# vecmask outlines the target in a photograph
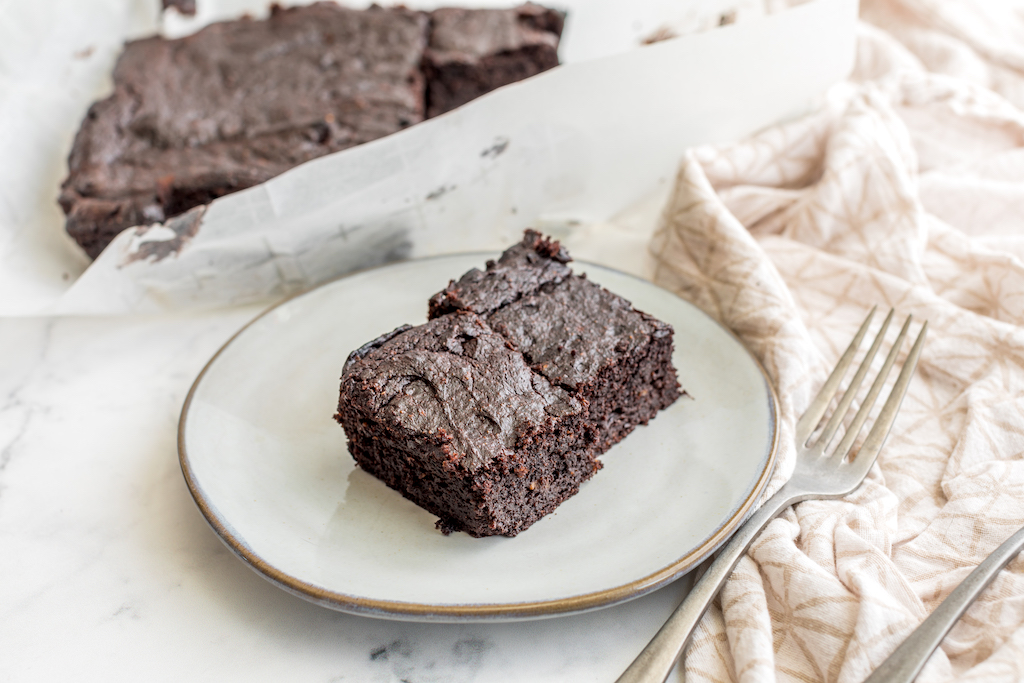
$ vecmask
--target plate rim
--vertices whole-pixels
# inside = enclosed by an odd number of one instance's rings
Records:
[[[574,260],[578,264],[608,270],[659,288],[696,309],[737,342],[757,368],[767,389],[770,425],[772,430],[771,442],[765,465],[750,493],[714,533],[689,552],[657,571],[624,584],[597,591],[547,600],[503,603],[466,603],[434,604],[376,599],[349,595],[315,585],[274,567],[234,534],[225,521],[219,518],[215,505],[208,498],[195,478],[185,444],[185,431],[189,412],[195,393],[209,370],[234,341],[252,326],[278,308],[306,294],[358,275],[408,264],[444,258],[478,256],[485,259],[493,257],[498,251],[471,251],[439,254],[390,262],[353,271],[296,292],[267,307],[230,336],[206,362],[189,389],[180,413],[177,432],[177,445],[179,464],[191,497],[209,526],[232,553],[263,578],[287,592],[322,606],[343,612],[396,620],[447,622],[489,620],[512,621],[570,615],[612,606],[647,594],[672,582],[692,569],[721,546],[745,520],[770,480],[776,465],[780,435],[777,390],[762,363],[734,332],[695,304],[647,279],[605,265],[583,260]]]

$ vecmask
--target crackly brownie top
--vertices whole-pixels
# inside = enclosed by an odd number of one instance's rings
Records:
[[[468,312],[440,317],[417,327],[404,326],[365,345],[350,355],[342,373],[342,396],[387,428],[395,438],[423,434],[436,435],[446,442],[444,449],[449,459],[473,471],[501,454],[513,451],[518,434],[551,419],[582,413],[581,402],[530,369],[520,354],[510,349],[504,338],[494,332],[481,317]]]
[[[671,326],[633,308],[630,302],[581,276],[570,276],[560,283],[548,285],[492,313],[487,320],[492,328],[513,343],[533,368],[554,383],[573,389],[592,380],[602,368],[656,338],[672,334]]]
[[[486,314],[536,291],[545,284],[560,282],[571,274],[571,269],[566,265],[571,259],[566,250],[556,241],[551,240],[532,230],[526,230],[522,241],[506,250],[497,261],[488,261],[484,271],[474,268],[430,298],[428,317],[433,318],[455,311],[469,311],[480,314]]]

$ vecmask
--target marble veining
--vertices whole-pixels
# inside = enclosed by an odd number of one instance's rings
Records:
[[[481,668],[485,655],[494,648],[493,644],[482,638],[473,636],[457,639],[449,648],[434,648],[415,641],[399,639],[373,649],[369,655],[370,661],[380,669],[388,671],[392,677],[407,683],[431,679],[438,675],[443,675],[443,680],[460,683],[474,680]]]
[[[5,487],[3,474],[12,458],[16,455],[35,415],[45,411],[45,407],[26,400],[23,395],[30,379],[45,360],[49,347],[54,321],[47,320],[40,325],[34,326],[31,344],[30,358],[17,359],[19,367],[4,367],[4,376],[14,372],[13,383],[4,394],[4,401],[0,409],[0,497]]]

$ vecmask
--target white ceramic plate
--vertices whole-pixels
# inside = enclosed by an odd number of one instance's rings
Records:
[[[266,311],[228,341],[197,378],[184,405],[179,428],[179,453],[184,477],[203,515],[232,551],[263,576],[288,591],[331,608],[382,617],[416,620],[518,619],[572,613],[606,606],[645,594],[688,571],[721,544],[744,517],[766,483],[774,463],[777,429],[774,392],[761,367],[732,335],[691,304],[643,280],[598,266],[575,264],[575,269],[675,327],[675,364],[686,395],[601,457],[605,466],[578,494],[519,536],[475,539],[459,532],[446,537],[434,529],[434,517],[356,467],[346,449],[344,432],[334,421],[341,368],[350,351],[400,324],[425,322],[427,297],[491,255],[447,256],[390,265],[342,278],[290,299]]]

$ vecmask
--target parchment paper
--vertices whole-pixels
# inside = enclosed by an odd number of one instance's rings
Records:
[[[88,103],[102,94],[121,40],[151,32],[161,20],[168,35],[187,33],[202,24],[264,3],[200,2],[201,14],[191,21],[170,13],[161,18],[145,3],[126,4],[101,0],[79,3],[54,1],[58,28],[40,20],[41,9],[12,5],[16,17],[5,19],[5,33],[45,33],[38,45],[28,39],[0,49],[5,74],[34,57],[35,77],[11,76],[0,93],[3,119],[18,124],[0,140],[23,164],[7,164],[4,175],[18,177],[3,189],[0,291],[7,292],[0,313],[122,314],[226,306],[276,298],[355,269],[398,258],[506,246],[528,225],[565,236],[578,227],[609,220],[667,184],[684,150],[694,144],[734,139],[806,111],[852,67],[856,0],[818,0],[768,15],[751,3],[558,3],[570,10],[562,66],[523,83],[503,88],[451,113],[383,139],[307,163],[275,179],[159,225],[125,231],[78,277],[87,263],[62,233],[63,218],[54,201],[73,133]],[[638,39],[665,25],[680,31],[702,29],[729,7],[745,10],[736,23],[637,49]]]

